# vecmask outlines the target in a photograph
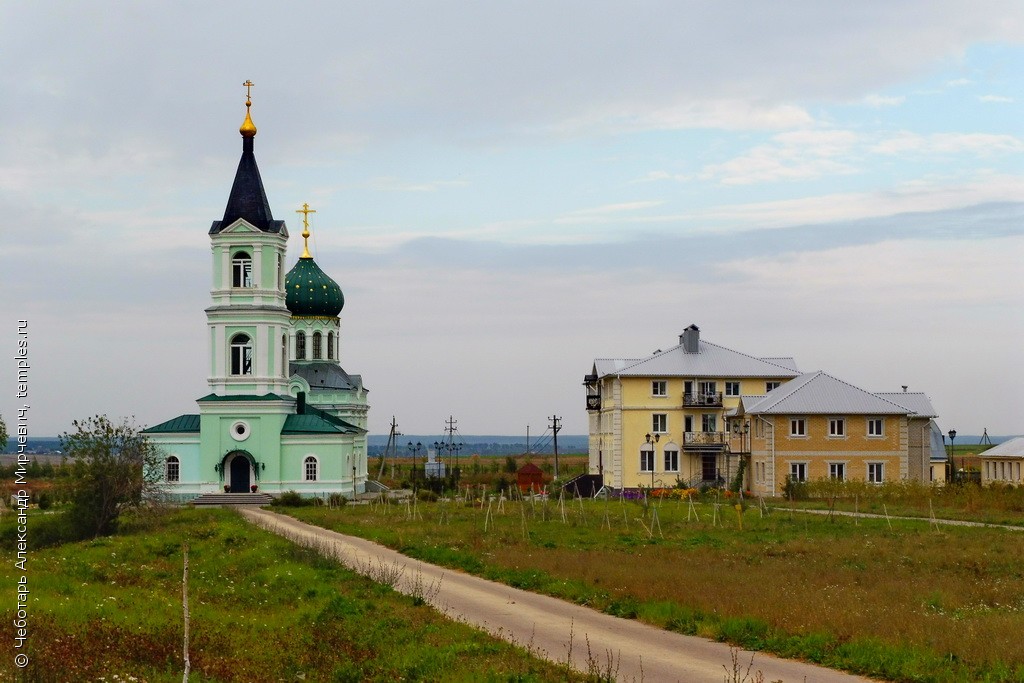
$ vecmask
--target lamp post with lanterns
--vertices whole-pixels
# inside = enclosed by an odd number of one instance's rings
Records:
[[[421,442],[417,442],[415,445],[410,441],[408,444],[408,449],[412,455],[413,459],[412,474],[412,482],[414,495],[416,493],[417,485],[417,476],[416,471],[418,454],[422,450],[423,446]]]
[[[646,443],[651,447],[650,465],[651,477],[651,489],[653,492],[654,486],[655,467],[656,451],[655,444],[657,444],[660,439],[660,434],[654,434],[652,439],[652,434],[648,433],[645,436]]]
[[[957,434],[956,429],[951,429],[948,433],[950,441],[950,450],[949,463],[950,475],[952,480],[959,480],[963,477],[957,477],[955,468],[954,449],[954,440]]]

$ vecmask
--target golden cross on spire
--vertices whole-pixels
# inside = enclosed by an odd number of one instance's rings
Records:
[[[247,106],[251,104],[251,87],[255,85],[252,81],[248,79],[242,84],[247,90]]]
[[[305,259],[312,258],[308,250],[308,239],[311,234],[309,230],[309,220],[308,215],[317,211],[313,209],[310,209],[308,203],[304,203],[302,209],[296,210],[296,213],[302,213],[304,216],[304,229],[302,233],[304,241],[304,250],[301,258]]]

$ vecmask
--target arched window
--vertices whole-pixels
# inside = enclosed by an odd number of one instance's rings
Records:
[[[282,254],[278,254],[277,264],[278,272],[278,289],[283,289],[285,281],[284,261],[284,257]]]
[[[312,349],[313,358],[318,360],[322,358],[322,334],[318,331],[313,334]]]
[[[334,336],[333,332],[329,332],[327,339],[327,357],[330,361],[335,359],[334,350]]]
[[[315,457],[311,456],[307,456],[304,461],[304,481],[318,481],[318,463]]]
[[[252,287],[252,260],[248,252],[240,251],[234,254],[232,262],[232,287]]]
[[[297,360],[305,360],[306,354],[306,334],[302,331],[298,331],[296,334],[296,351],[295,356]]]
[[[231,338],[231,375],[249,375],[253,374],[252,367],[252,344],[250,339],[245,333],[240,333]]]
[[[282,335],[281,350],[281,371],[284,378],[288,378],[288,344],[287,335]]]
[[[180,462],[178,457],[173,455],[166,458],[165,469],[165,479],[169,482],[176,482],[180,481]]]

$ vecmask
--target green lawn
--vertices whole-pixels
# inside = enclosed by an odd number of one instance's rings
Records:
[[[275,536],[252,527],[228,510],[178,510],[146,525],[131,524],[118,536],[32,551],[27,568],[31,592],[29,624],[31,665],[19,673],[12,664],[13,649],[0,665],[0,679],[11,681],[180,681],[182,677],[182,547],[190,545],[191,664],[193,681],[299,681],[491,680],[495,681],[572,680],[564,668],[534,659],[527,652],[445,618],[413,597],[403,596]],[[16,583],[13,562],[4,562],[0,578],[12,590]],[[13,642],[12,618],[5,618],[2,629],[5,642]]]
[[[944,527],[936,531],[925,521],[895,521],[823,517],[750,507],[740,516],[731,505],[696,504],[692,510],[686,501],[665,501],[658,510],[658,524],[641,503],[619,502],[505,502],[503,511],[458,503],[417,504],[417,516],[404,506],[350,506],[339,510],[300,508],[287,511],[300,519],[379,542],[413,556],[662,627],[809,660],[879,678],[904,681],[1024,681],[1024,652],[1018,635],[1024,631],[1024,533],[997,529]]]

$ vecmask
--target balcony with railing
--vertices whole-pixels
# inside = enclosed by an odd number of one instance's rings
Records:
[[[699,451],[724,450],[728,442],[726,433],[722,432],[684,432],[683,449],[690,451]]]
[[[600,410],[601,406],[601,396],[598,394],[588,394],[586,398],[586,409],[589,411],[593,411]]]
[[[695,393],[684,393],[683,398],[684,407],[723,407],[723,396],[722,392],[697,392]]]

